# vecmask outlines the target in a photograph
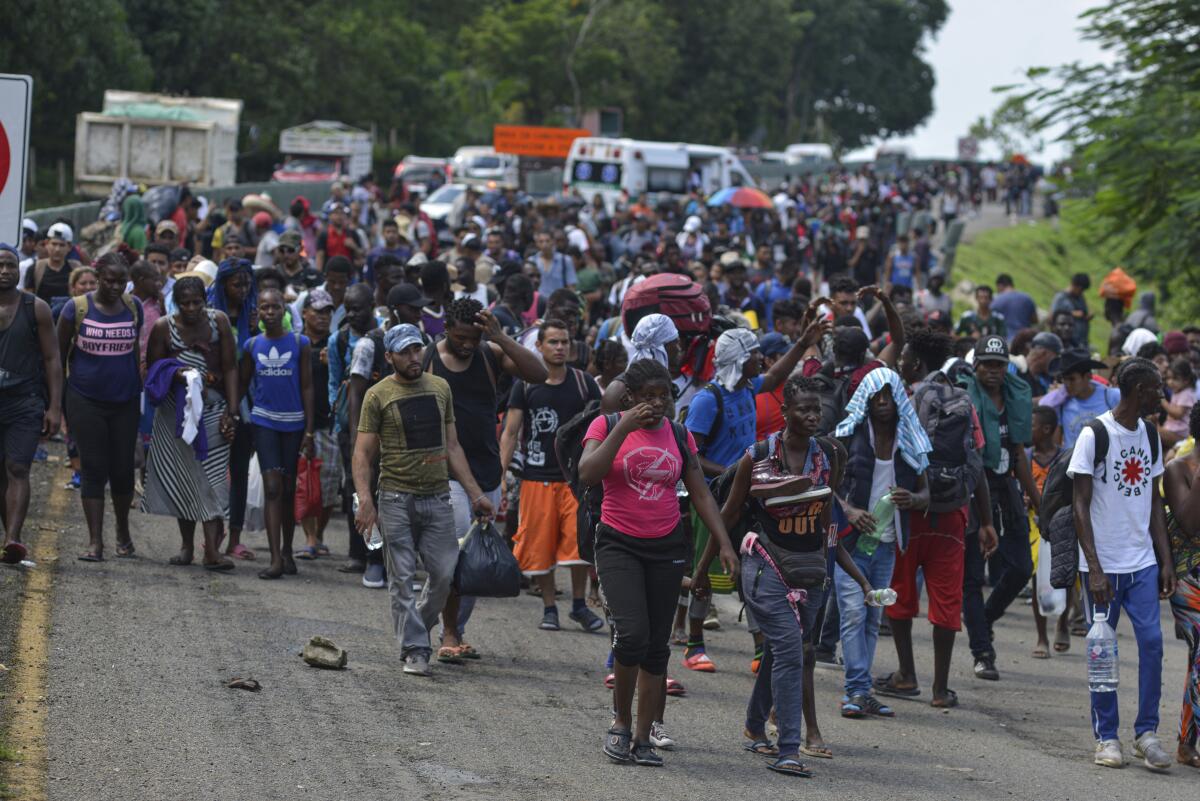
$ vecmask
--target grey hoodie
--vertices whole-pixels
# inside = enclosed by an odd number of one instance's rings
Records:
[[[1154,316],[1156,301],[1156,297],[1153,291],[1145,291],[1139,297],[1139,308],[1131,313],[1125,321],[1132,329],[1145,328],[1155,333],[1159,333],[1159,328]]]

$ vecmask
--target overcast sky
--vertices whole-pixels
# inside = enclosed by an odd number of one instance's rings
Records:
[[[928,49],[927,57],[935,70],[934,111],[928,122],[909,137],[898,140],[912,147],[917,157],[956,157],[958,137],[966,135],[969,125],[980,116],[992,113],[1002,97],[991,92],[994,86],[1021,82],[1024,70],[1031,66],[1051,66],[1076,60],[1088,62],[1101,60],[1101,52],[1095,44],[1081,39],[1077,17],[1080,12],[1100,4],[1095,0],[951,0],[951,12],[945,25]],[[1051,160],[1061,155],[1061,149],[1051,144],[1038,160]],[[980,153],[986,157],[999,155],[985,146]],[[873,155],[873,147],[864,152]]]

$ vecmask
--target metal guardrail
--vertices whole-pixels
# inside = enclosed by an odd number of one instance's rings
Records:
[[[296,197],[303,195],[311,201],[313,207],[318,209],[330,196],[331,182],[278,183],[272,182],[240,184],[228,187],[195,188],[193,192],[206,198],[212,206],[218,207],[231,197],[243,197],[249,194],[268,194],[274,203],[285,213]],[[26,216],[36,222],[40,229],[44,229],[56,221],[65,220],[77,232],[98,219],[102,201],[85,202],[27,212]]]

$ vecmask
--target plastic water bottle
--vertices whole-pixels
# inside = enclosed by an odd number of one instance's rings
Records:
[[[1107,613],[1098,611],[1093,614],[1094,621],[1087,633],[1086,640],[1087,665],[1089,689],[1093,692],[1115,692],[1118,688],[1119,680],[1118,647],[1115,631],[1107,622]]]
[[[894,519],[895,507],[891,499],[891,494],[889,491],[879,498],[871,512],[876,522],[875,528],[870,532],[861,532],[856,550],[867,556],[873,555],[879,544],[881,535],[885,532]]]
[[[897,599],[897,594],[892,588],[885,588],[881,589],[875,589],[866,594],[866,602],[868,606],[877,607],[883,607],[890,606],[896,603]]]
[[[377,550],[382,547],[383,541],[381,533],[377,522],[372,528],[371,535],[366,542],[367,549],[372,551]],[[359,497],[356,492],[352,494],[352,513],[356,518],[359,508]]]

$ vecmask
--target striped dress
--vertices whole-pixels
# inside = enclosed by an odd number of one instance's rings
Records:
[[[204,461],[198,460],[192,447],[176,435],[176,405],[173,393],[158,408],[154,417],[151,445],[147,467],[147,479],[141,509],[145,513],[201,522],[226,518],[228,511],[229,491],[228,474],[230,447],[220,432],[220,421],[226,409],[224,395],[210,388],[206,389],[202,419],[207,438],[208,454]],[[173,314],[168,320],[170,336],[169,352],[179,361],[204,373],[207,369],[204,352],[184,344]],[[218,348],[220,337],[214,310],[208,309],[210,332],[209,348]]]

